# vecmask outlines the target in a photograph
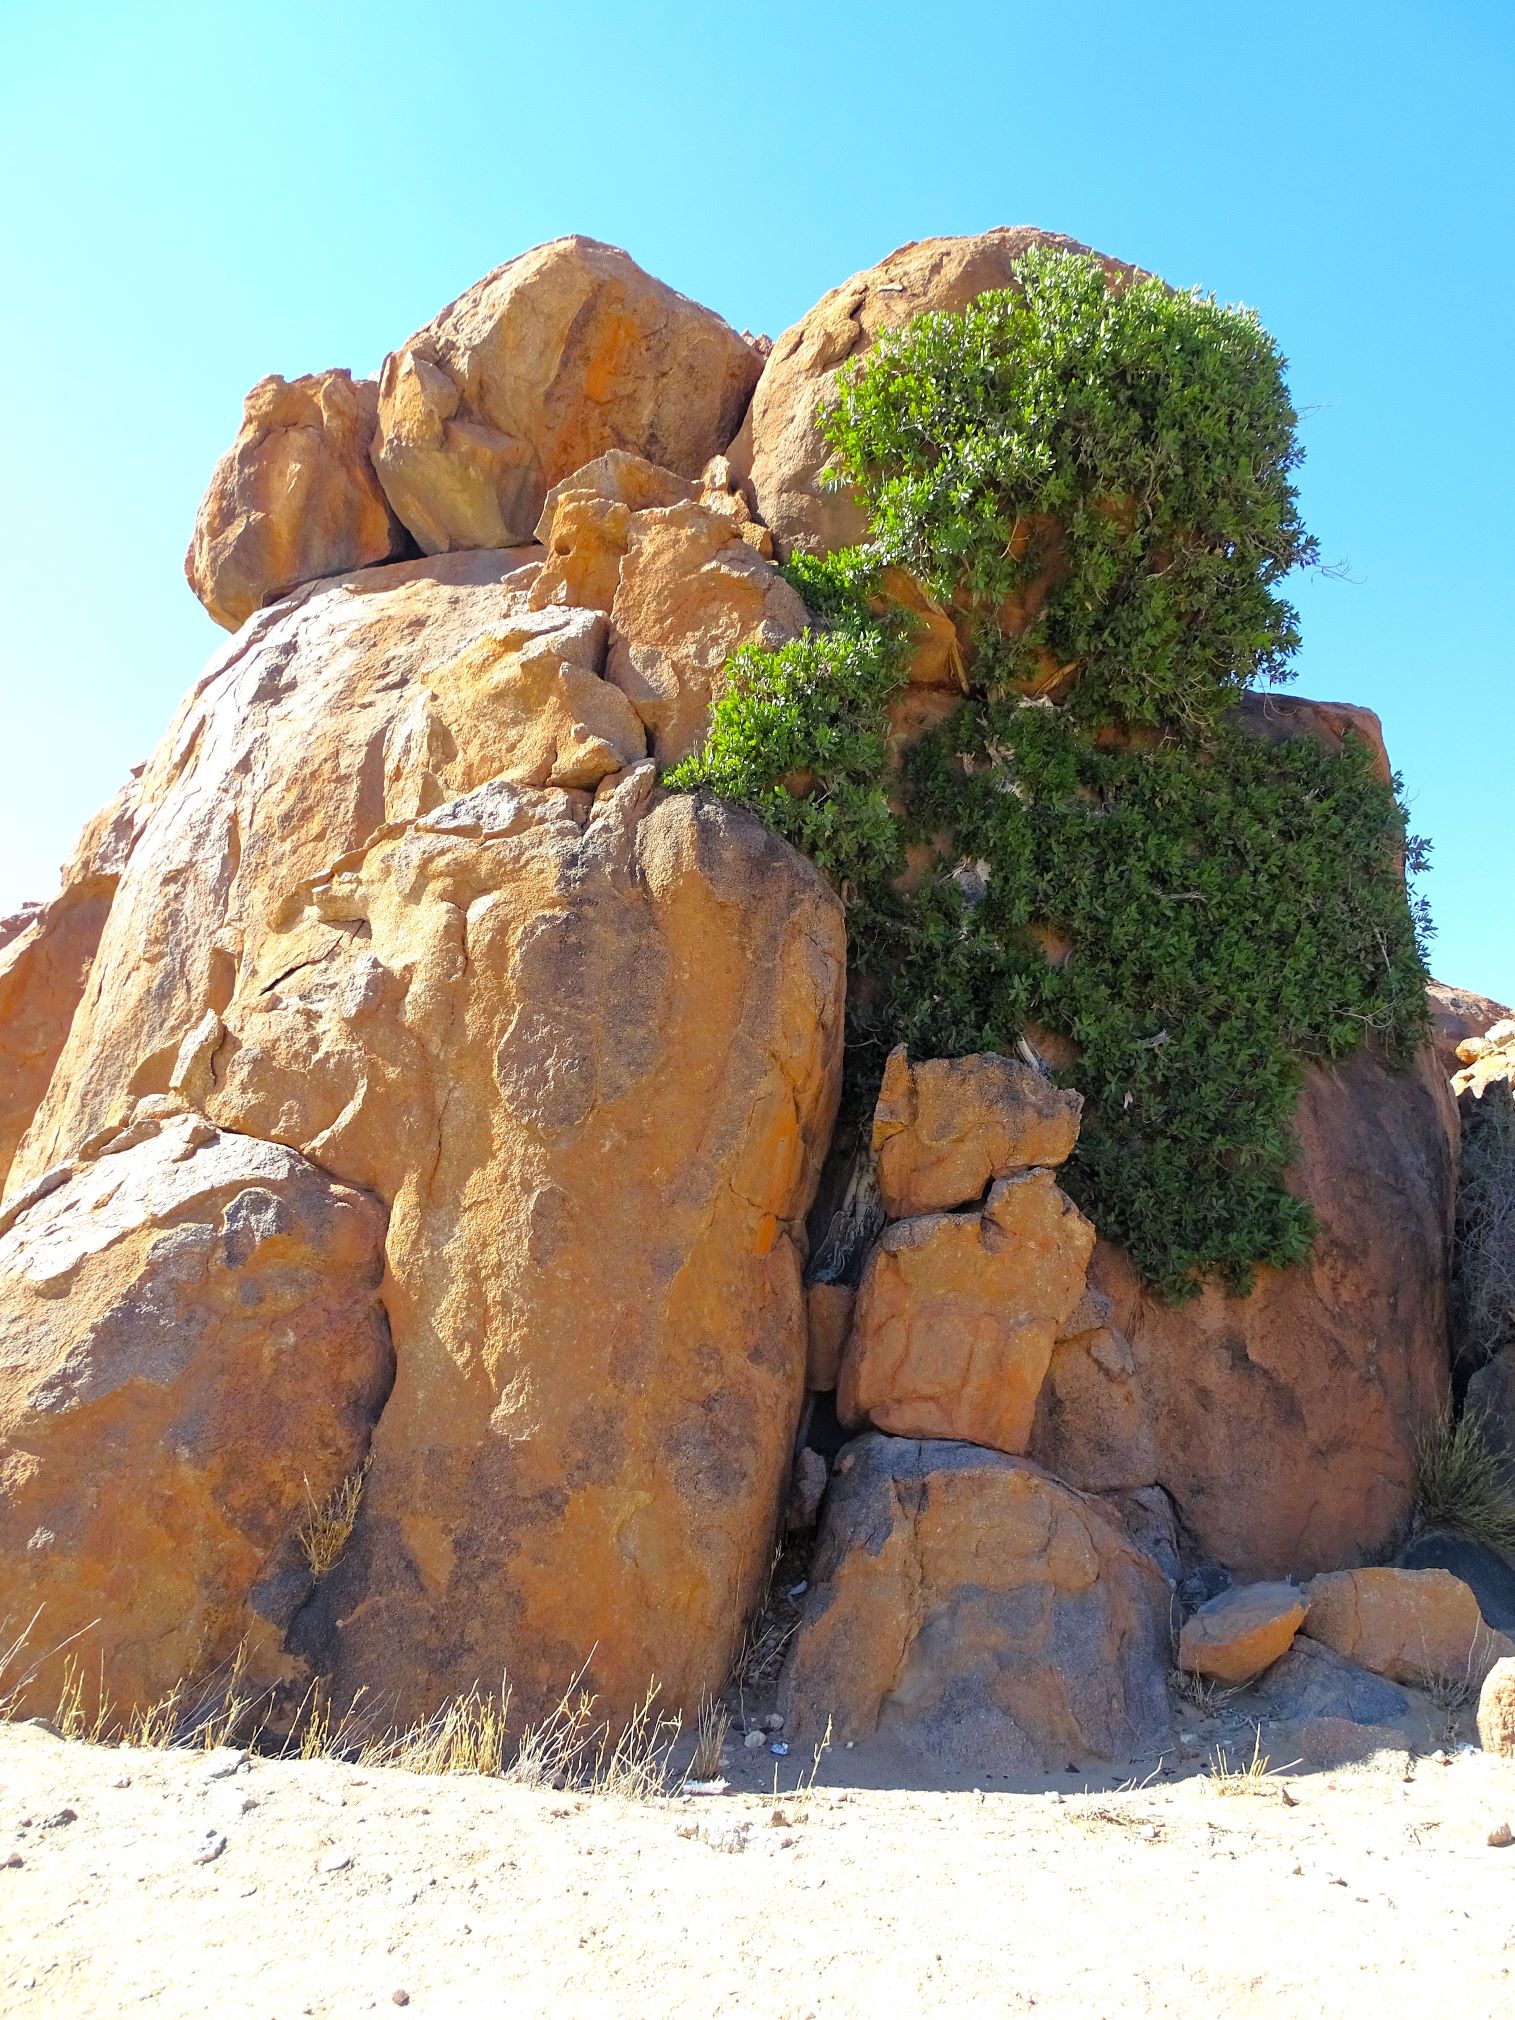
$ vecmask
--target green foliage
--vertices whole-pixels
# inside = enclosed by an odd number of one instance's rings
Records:
[[[675,789],[704,789],[746,805],[817,864],[849,902],[884,883],[901,863],[897,824],[888,802],[887,700],[902,682],[903,616],[873,610],[875,570],[864,557],[850,553],[818,561],[798,555],[785,572],[824,627],[771,652],[744,646],[729,661],[724,689],[713,707],[706,749],[672,767],[664,782]]]
[[[883,341],[848,381],[827,425],[873,516],[866,547],[789,568],[819,625],[794,645],[734,657],[705,751],[672,771],[669,784],[720,792],[761,814],[828,873],[849,904],[849,1038],[853,1083],[873,1078],[894,1042],[923,1057],[1008,1049],[1023,1032],[1072,1040],[1086,1121],[1067,1183],[1102,1231],[1125,1244],[1150,1283],[1175,1296],[1210,1272],[1239,1288],[1257,1262],[1298,1263],[1309,1250],[1311,1214],[1283,1183],[1293,1144],[1289,1121],[1306,1061],[1340,1057],[1371,1035],[1394,1057],[1419,1043],[1427,1024],[1423,963],[1399,868],[1407,844],[1401,803],[1357,741],[1334,752],[1310,736],[1274,743],[1241,728],[1233,710],[1249,677],[1278,678],[1296,641],[1292,611],[1273,591],[1286,567],[1311,557],[1286,476],[1297,459],[1277,352],[1251,316],[1140,283],[1113,297],[1093,262],[1037,253],[1021,266],[1025,295],[989,295],[960,316],[929,316]],[[971,692],[955,715],[896,762],[889,747],[888,704],[906,677],[911,621],[878,593],[884,565],[904,565],[956,611],[972,645]],[[1006,636],[985,615],[1024,593],[1039,557],[1017,552],[1016,521],[1055,516],[1065,571],[1028,632]],[[1027,701],[1017,687],[1050,654],[1079,668],[1063,706]]]
[[[967,619],[977,683],[988,690],[1076,664],[1069,708],[1081,721],[1213,725],[1250,679],[1281,680],[1298,642],[1295,612],[1275,587],[1292,566],[1315,560],[1288,476],[1300,458],[1278,349],[1254,315],[1144,279],[1112,293],[1098,262],[1038,248],[1018,264],[1019,288],[985,294],[960,314],[929,314],[882,338],[859,366],[843,372],[837,401],[822,418],[837,457],[836,481],[856,483],[869,507],[877,557],[904,566]],[[1031,624],[1009,637],[998,626],[1005,598],[1022,602],[1048,569],[1055,579]]]

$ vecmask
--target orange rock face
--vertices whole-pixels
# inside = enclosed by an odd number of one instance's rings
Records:
[[[386,360],[381,379],[375,462],[388,500],[425,552],[503,547],[528,540],[551,486],[610,450],[627,450],[690,479],[725,448],[743,416],[762,363],[754,349],[718,317],[645,274],[624,252],[585,238],[569,237],[543,245],[512,260],[472,288]]]
[[[82,996],[116,888],[134,836],[135,779],[87,827],[62,877],[62,888],[55,898],[0,924],[0,1200],[6,1196],[7,1176],[23,1135],[46,1092]]]
[[[377,427],[378,387],[343,370],[313,374],[290,381],[271,375],[246,395],[242,426],[232,447],[218,463],[198,513],[184,568],[192,589],[216,622],[234,631],[256,610],[302,584],[398,558],[413,549],[380,488],[368,453]]]
[[[1321,1230],[1310,1260],[1296,1269],[1259,1269],[1251,1295],[1237,1298],[1210,1284],[1182,1304],[1165,1304],[1146,1292],[1121,1250],[1101,1240],[1090,1263],[1090,1279],[1111,1301],[1110,1327],[1130,1347],[1098,1358],[1059,1348],[1031,1451],[1090,1492],[1155,1482],[1171,1494],[1198,1551],[1248,1579],[1304,1575],[1388,1553],[1402,1533],[1414,1499],[1415,1442],[1443,1404],[1447,1388],[1447,1283],[1456,1129],[1451,1095],[1428,1048],[1409,1071],[1391,1069],[1366,1048],[1337,1065],[1309,1072],[1294,1119],[1302,1150],[1291,1181],[1313,1204]]]
[[[278,1677],[281,1632],[313,1581],[297,1540],[307,1513],[360,1464],[394,1369],[379,1289],[385,1216],[373,1198],[335,1182],[289,1149],[218,1131],[195,1115],[145,1119],[17,1215],[0,1238],[0,1611],[16,1630],[37,1614],[29,1651],[42,1659],[25,1702],[38,1710],[56,1707],[70,1656],[81,1670],[87,1697],[100,1688],[121,1707],[150,1705],[186,1677],[206,1676],[248,1642],[252,1688]]]
[[[1060,1165],[1075,1147],[1082,1108],[1081,1095],[1058,1088],[1023,1063],[990,1053],[910,1063],[903,1045],[889,1055],[873,1121],[872,1144],[882,1202],[890,1218],[929,1214],[968,1204],[982,1196],[992,1180],[1034,1167]]]
[[[1515,1643],[1486,1626],[1470,1587],[1446,1571],[1376,1567],[1322,1574],[1308,1586],[1307,1634],[1346,1658],[1381,1676],[1422,1688],[1439,1683],[1464,1684],[1477,1691],[1496,1662],[1515,1656]]]
[[[816,417],[819,409],[833,396],[839,367],[867,352],[879,335],[926,311],[960,311],[983,292],[1013,285],[1012,263],[1037,244],[1086,253],[1077,241],[1031,228],[998,229],[972,237],[933,239],[906,245],[829,293],[776,341],[752,400],[751,411],[730,449],[730,461],[784,557],[795,547],[822,552],[857,542],[865,531],[864,516],[852,495],[824,490],[819,480],[831,454]]]
[[[867,1436],[846,1447],[833,1474],[801,1627],[780,1696],[789,1733],[819,1738],[830,1719],[835,1740],[876,1738],[962,1772],[994,1772],[1061,1767],[1072,1758],[1136,1756],[1160,1746],[1166,1738],[1169,1586],[1154,1562],[1134,1547],[1103,1505],[1068,1489],[1028,1463],[961,1445]]]
[[[673,1701],[719,1686],[757,1593],[786,1485],[807,1357],[800,1232],[838,1096],[843,978],[841,909],[815,871],[747,814],[653,789],[651,766],[622,764],[598,710],[613,709],[641,736],[621,693],[593,671],[605,620],[594,612],[530,609],[506,554],[407,563],[304,593],[262,616],[199,687],[143,780],[139,833],[94,964],[91,993],[26,1148],[32,1177],[126,1119],[144,1094],[203,1108],[220,1127],[289,1146],[390,1208],[383,1289],[397,1364],[351,1549],[294,1625],[301,1651],[396,1716],[426,1716],[449,1694],[512,1677],[518,1716],[547,1707],[584,1662],[608,1712],[630,1709],[655,1675]],[[535,785],[585,754],[569,717],[602,744],[580,785]]]
[[[1179,1668],[1189,1673],[1213,1679],[1227,1686],[1241,1686],[1251,1681],[1288,1651],[1306,1616],[1308,1600],[1302,1589],[1283,1583],[1264,1583],[1232,1588],[1205,1604],[1183,1624],[1179,1640]]]
[[[932,1215],[890,1224],[865,1266],[840,1375],[837,1407],[845,1425],[869,1425],[907,1437],[958,1438],[1013,1454],[1027,1449],[1040,1390],[1058,1333],[1082,1297],[1095,1231],[1044,1171],[997,1181],[982,1212]]]
[[[614,636],[606,676],[626,693],[647,727],[654,756],[665,767],[697,748],[705,737],[711,701],[719,693],[728,656],[744,644],[772,650],[801,635],[809,614],[796,592],[744,537],[737,523],[694,502],[637,513],[632,519],[611,613]]]

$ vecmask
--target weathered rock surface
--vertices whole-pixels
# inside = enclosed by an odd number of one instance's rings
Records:
[[[1398,1071],[1367,1049],[1307,1075],[1294,1121],[1301,1148],[1291,1182],[1313,1203],[1320,1230],[1311,1259],[1294,1270],[1259,1269],[1251,1295],[1237,1298],[1210,1284],[1182,1304],[1164,1304],[1147,1294],[1123,1252],[1102,1240],[1091,1259],[1090,1280],[1112,1300],[1111,1326],[1131,1352],[1061,1359],[1034,1454],[1093,1492],[1139,1480],[1160,1483],[1171,1494],[1198,1552],[1248,1579],[1303,1575],[1391,1551],[1413,1505],[1415,1440],[1444,1403],[1447,1384],[1447,1283],[1456,1129],[1450,1093],[1428,1048],[1409,1071]]]
[[[747,488],[758,515],[772,531],[781,556],[796,548],[825,552],[858,541],[865,530],[864,516],[851,494],[823,490],[820,479],[830,454],[816,414],[833,395],[838,370],[847,360],[862,356],[881,334],[926,311],[959,311],[985,291],[1013,285],[1012,263],[1036,244],[1080,252],[1089,250],[1074,240],[1025,227],[997,229],[971,237],[933,239],[906,245],[829,293],[776,341],[757,386],[749,413],[729,451],[731,466]]]
[[[1204,1605],[1184,1623],[1179,1636],[1179,1667],[1187,1672],[1214,1679],[1224,1685],[1239,1686],[1248,1683],[1287,1652],[1306,1616],[1307,1600],[1301,1589],[1279,1581],[1232,1587]]]
[[[52,1710],[72,1656],[90,1698],[100,1685],[119,1706],[142,1706],[229,1661],[248,1638],[252,1684],[265,1683],[289,1613],[312,1584],[296,1539],[306,1514],[361,1463],[394,1367],[379,1291],[385,1216],[374,1198],[335,1181],[289,1149],[216,1130],[199,1116],[143,1119],[94,1160],[67,1171],[0,1234],[0,1609],[16,1631],[37,1613],[29,1652],[44,1659],[27,1703]]]
[[[389,502],[425,552],[507,547],[530,539],[550,487],[609,450],[627,450],[690,479],[726,447],[742,418],[762,364],[755,349],[719,318],[647,275],[622,251],[586,238],[569,236],[521,254],[470,289],[384,362],[374,461]]]
[[[1478,1705],[1477,1724],[1480,1742],[1486,1751],[1515,1759],[1515,1658],[1503,1657],[1492,1666],[1483,1683]]]
[[[184,567],[191,587],[215,622],[234,631],[256,610],[302,584],[379,564],[415,551],[381,490],[369,455],[378,417],[378,386],[337,369],[287,381],[276,375],[261,380],[245,397],[242,428],[215,470],[201,505]]]
[[[873,1122],[872,1145],[884,1209],[891,1219],[934,1213],[978,1201],[992,1181],[1034,1167],[1057,1166],[1069,1156],[1077,1140],[1083,1098],[1076,1092],[1058,1088],[1024,1063],[989,1053],[911,1063],[902,1045],[888,1057]]]
[[[1487,1627],[1472,1591],[1460,1580],[1439,1569],[1414,1571],[1381,1566],[1322,1574],[1311,1581],[1306,1629],[1310,1637],[1376,1674],[1421,1688],[1439,1683],[1466,1684],[1477,1690],[1495,1661],[1515,1654],[1515,1643]]]
[[[1410,1715],[1410,1701],[1396,1685],[1348,1660],[1306,1635],[1297,1636],[1290,1650],[1269,1669],[1259,1688],[1280,1716],[1300,1722],[1319,1720],[1342,1721],[1365,1727],[1391,1726]]]
[[[23,1135],[45,1095],[83,993],[117,884],[133,842],[137,783],[134,777],[107,807],[88,824],[62,877],[58,896],[0,924],[0,1200],[6,1196],[7,1176]]]
[[[363,1685],[410,1715],[507,1668],[522,1712],[542,1711],[581,1668],[612,1710],[629,1711],[655,1676],[675,1704],[720,1687],[768,1563],[803,1386],[806,1338],[798,1236],[837,1094],[842,960],[840,910],[813,872],[749,816],[676,797],[650,804],[643,772],[590,805],[504,788],[437,810],[344,870],[320,902],[350,928],[286,993],[254,976],[227,1014],[234,1042],[216,1104],[256,1125],[319,1139],[334,1166],[369,1170],[393,1209],[386,1294],[399,1360],[357,1537],[309,1643],[334,1664],[339,1698]],[[270,961],[271,978],[321,943],[318,928]]]
[[[627,694],[648,730],[653,753],[662,767],[675,762],[702,743],[728,657],[742,645],[774,649],[801,635],[810,618],[803,602],[774,566],[754,549],[733,520],[692,502],[634,514],[612,604],[613,639],[606,676]]]
[[[32,1176],[123,1120],[141,1094],[193,1101],[224,1126],[290,1145],[391,1206],[384,1291],[398,1364],[352,1549],[299,1627],[301,1645],[397,1715],[428,1715],[446,1695],[511,1674],[520,1716],[553,1701],[584,1660],[609,1709],[627,1709],[655,1673],[673,1701],[719,1685],[760,1581],[785,1488],[807,1348],[798,1241],[837,1098],[843,958],[841,910],[816,873],[752,818],[719,805],[651,795],[651,766],[616,773],[597,794],[511,783],[544,719],[498,691],[518,677],[520,653],[501,630],[527,629],[559,663],[594,614],[532,611],[500,587],[517,557],[477,554],[401,564],[302,593],[256,620],[202,682],[142,782],[142,824],[82,1015],[36,1130]]]
[[[833,1474],[802,1624],[780,1696],[790,1734],[819,1737],[830,1718],[836,1740],[877,1736],[950,1768],[967,1772],[1039,1771],[1079,1757],[1136,1756],[1161,1745],[1167,1733],[1168,1584],[1154,1563],[1133,1547],[1102,1505],[1068,1489],[1028,1463],[959,1445],[870,1436],[846,1447]]]
[[[890,1224],[866,1263],[838,1384],[838,1410],[845,1425],[873,1427],[913,1438],[959,1438],[1010,1453],[1023,1452],[1030,1436],[1038,1397],[1059,1331],[1081,1299],[1095,1231],[1045,1170],[998,1180],[981,1212],[929,1215]]]
[[[1439,1060],[1449,1080],[1466,1063],[1458,1056],[1458,1047],[1464,1040],[1481,1037],[1495,1024],[1515,1015],[1511,1007],[1475,992],[1432,980],[1427,991],[1433,1022],[1433,1042]]]

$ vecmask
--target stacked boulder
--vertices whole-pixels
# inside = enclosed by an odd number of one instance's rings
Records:
[[[1055,1172],[1076,1144],[1082,1101],[1024,1062],[990,1054],[913,1063],[901,1046],[888,1058],[869,1145],[886,1224],[863,1263],[837,1373],[836,1405],[843,1427],[864,1433],[842,1450],[824,1510],[805,1613],[784,1687],[785,1716],[798,1735],[880,1739],[966,1772],[1042,1769],[1075,1757],[1150,1753],[1167,1736],[1170,1585],[1159,1565],[1133,1542],[1116,1510],[1070,1488],[1026,1458],[1043,1381],[1059,1337],[1090,1319],[1085,1281],[1095,1230],[1056,1183]]]

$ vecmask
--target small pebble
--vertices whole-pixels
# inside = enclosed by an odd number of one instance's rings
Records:
[[[404,1988],[396,1988],[391,1995],[392,2004],[401,2007],[407,2006],[410,2002],[410,1996]]]
[[[347,1870],[352,1864],[351,1855],[338,1849],[333,1849],[324,1855],[318,1863],[318,1871],[325,1873],[333,1873]]]
[[[745,1734],[744,1745],[747,1750],[754,1751],[761,1748],[765,1742],[765,1734],[761,1728],[755,1728]]]
[[[1497,1825],[1488,1832],[1487,1844],[1493,1848],[1506,1848],[1515,1843],[1515,1835],[1510,1825],[1507,1821]]]
[[[45,1829],[67,1825],[77,1820],[77,1813],[72,1807],[65,1807],[55,1814],[44,1819],[41,1826]]]
[[[776,1712],[772,1712],[765,1717],[764,1724],[769,1733],[776,1733],[783,1730],[785,1722],[784,1717]]]
[[[808,1581],[802,1580],[790,1587],[788,1597],[797,1598],[804,1595],[808,1589]]]
[[[6,1868],[20,1868],[24,1866],[24,1860],[21,1854],[13,1851],[4,1862]]]
[[[197,1864],[208,1864],[214,1861],[225,1851],[227,1844],[226,1835],[213,1829],[203,1834],[192,1854],[191,1862]]]
[[[770,1753],[776,1757],[786,1757],[790,1750],[787,1742],[780,1740],[774,1740],[770,1747]]]

